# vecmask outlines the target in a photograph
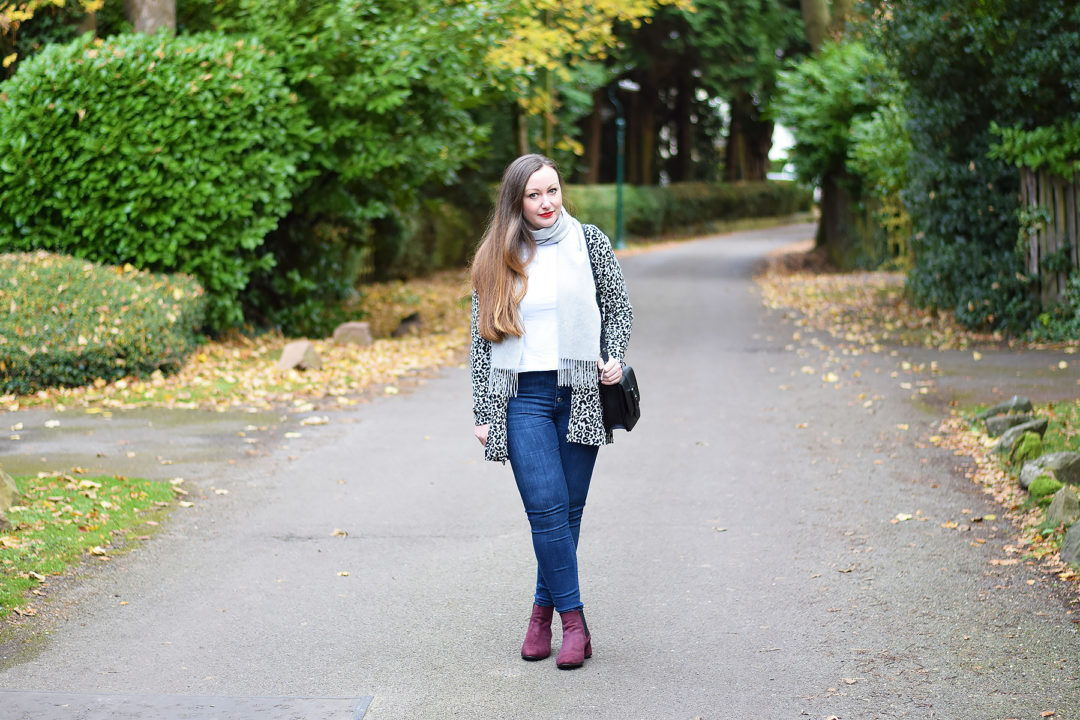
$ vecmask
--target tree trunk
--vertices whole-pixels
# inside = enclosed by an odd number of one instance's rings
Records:
[[[626,132],[624,175],[627,184],[641,184],[641,152],[640,143],[636,141],[640,134],[640,130],[642,126],[640,93],[635,92],[623,95],[627,121]]]
[[[853,212],[853,199],[845,182],[852,178],[843,170],[825,173],[822,179],[821,217],[816,240],[817,247],[824,247],[828,258],[840,269],[851,269],[858,254],[857,242],[858,238],[856,222]]]
[[[585,184],[594,184],[599,183],[603,136],[603,121],[601,113],[601,108],[606,99],[604,91],[602,87],[594,92],[592,112],[587,119],[584,135],[587,139],[585,149],[587,168],[585,179]]]
[[[135,31],[149,34],[153,34],[164,27],[175,33],[176,27],[176,0],[124,0],[125,17],[131,22]]]
[[[680,74],[676,91],[675,107],[673,111],[675,126],[675,135],[677,147],[677,154],[671,166],[671,181],[676,182],[688,181],[693,179],[693,135],[691,83],[685,74]]]
[[[807,38],[811,46],[812,52],[818,52],[826,36],[829,26],[830,15],[829,11],[828,0],[800,0],[801,9],[806,30]]]
[[[730,100],[731,122],[726,146],[724,175],[725,181],[765,181],[769,168],[769,152],[772,144],[773,122],[762,119],[760,112],[748,95],[742,94]]]
[[[528,154],[529,150],[528,127],[528,120],[527,115],[523,110],[519,104],[515,101],[514,106],[514,122],[516,133],[518,156]]]
[[[831,14],[828,25],[828,32],[831,37],[839,41],[843,39],[847,19],[855,0],[833,0]]]
[[[641,83],[641,91],[635,94],[642,95],[642,100],[639,110],[639,129],[636,135],[638,144],[640,148],[640,166],[636,184],[643,185],[652,185],[657,182],[655,165],[657,129],[656,124],[658,97],[658,90],[651,77]]]

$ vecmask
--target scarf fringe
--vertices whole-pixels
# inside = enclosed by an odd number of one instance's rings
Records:
[[[518,390],[518,372],[512,369],[492,367],[490,371],[489,378],[489,390],[497,396],[506,398],[511,397],[516,397]]]
[[[557,382],[558,386],[578,388],[598,384],[597,367],[595,361],[581,360],[573,360],[564,358],[559,360],[559,365],[557,371]],[[494,367],[490,370],[488,386],[489,391],[499,397],[509,398],[517,396],[519,383],[519,373],[515,370]]]
[[[557,377],[559,386],[584,387],[597,384],[598,380],[597,366],[595,361],[560,358]]]

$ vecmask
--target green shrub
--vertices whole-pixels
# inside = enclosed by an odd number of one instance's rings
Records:
[[[309,144],[308,121],[278,66],[279,60],[256,41],[208,34],[178,38],[135,34],[98,42],[87,37],[70,44],[50,46],[25,62],[0,90],[0,251],[48,250],[111,264],[129,264],[153,272],[182,272],[196,277],[208,292],[208,321],[215,330],[241,323],[242,316],[237,298],[255,269],[272,267],[275,258],[256,250],[288,209]]]
[[[318,131],[318,142],[301,166],[312,180],[294,197],[293,209],[267,241],[265,251],[280,259],[277,271],[262,271],[246,304],[265,314],[287,334],[312,334],[359,280],[355,272],[371,264],[377,277],[391,277],[414,249],[405,247],[425,190],[459,182],[458,172],[473,158],[488,151],[486,126],[476,121],[468,109],[481,105],[493,87],[484,69],[484,58],[501,29],[489,4],[417,0],[410,2],[335,0],[314,3],[309,0],[202,0],[178,11],[186,24],[257,36],[281,58],[289,81]],[[327,262],[312,262],[330,252],[341,265],[326,274]]]
[[[1052,127],[1080,112],[1080,55],[1074,51],[1080,43],[1080,6],[1072,0],[970,2],[966,0],[912,0],[894,5],[886,20],[885,45],[908,90],[905,101],[913,147],[908,166],[908,185],[903,194],[912,218],[914,262],[907,284],[918,305],[954,309],[957,320],[969,327],[986,327],[1018,332],[1028,329],[1038,312],[1017,240],[1019,181],[1017,169],[998,157],[987,156],[997,139],[993,127],[1025,128]]]
[[[809,209],[812,199],[810,190],[792,182],[753,182],[733,184],[720,183],[686,182],[659,187],[647,186],[624,186],[623,210],[625,231],[628,236],[653,238],[665,235],[709,231],[714,224],[746,218],[784,216]],[[616,186],[612,185],[573,186],[566,187],[568,208],[582,222],[595,224],[613,238],[615,233]]]
[[[84,386],[99,378],[110,380],[130,375],[145,376],[157,371],[175,371],[202,339],[198,332],[204,320],[205,298],[202,288],[189,276],[148,274],[129,267],[108,267],[69,257],[40,252],[0,254],[0,393],[28,394],[52,386]]]

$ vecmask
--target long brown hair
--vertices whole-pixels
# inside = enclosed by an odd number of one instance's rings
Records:
[[[527,277],[524,271],[536,252],[536,245],[522,214],[525,188],[530,177],[544,166],[555,170],[561,187],[562,177],[554,161],[540,154],[529,154],[516,158],[505,171],[499,188],[493,215],[471,265],[471,280],[478,299],[478,330],[481,336],[492,342],[500,342],[508,336],[520,337],[523,333],[518,307],[527,290]]]

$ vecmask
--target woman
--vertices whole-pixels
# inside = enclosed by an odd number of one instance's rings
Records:
[[[633,318],[622,275],[608,238],[594,225],[582,225],[563,208],[561,176],[554,162],[534,153],[516,159],[503,174],[493,217],[472,264],[473,305],[471,362],[476,436],[490,461],[509,461],[530,523],[538,569],[533,608],[521,654],[525,660],[540,660],[550,656],[552,612],[559,611],[564,635],[556,665],[563,669],[579,668],[593,652],[580,596],[576,553],[581,519],[598,448],[612,439],[604,427],[597,383],[618,384]]]

